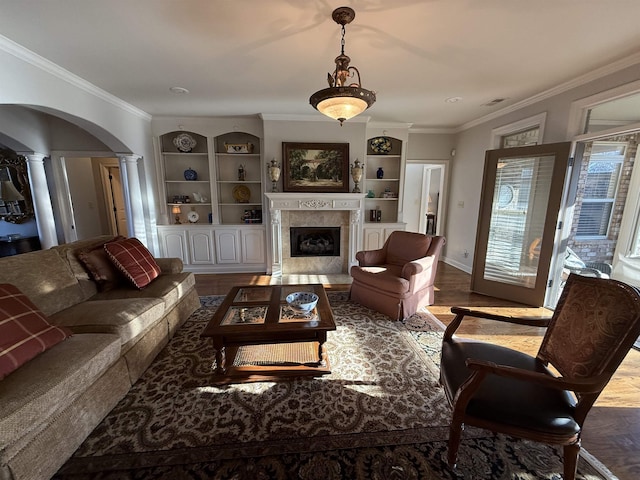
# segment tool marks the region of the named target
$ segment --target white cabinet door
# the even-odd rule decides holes
[[[251,229],[245,230],[241,230],[242,246],[242,259],[243,263],[257,263],[261,264],[265,263],[265,237],[264,230],[260,229]]]
[[[240,234],[239,229],[228,228],[226,229],[221,229],[215,228],[216,254],[216,262],[220,264],[240,263]]]
[[[187,246],[187,233],[185,229],[175,228],[174,227],[164,228],[159,227],[158,230],[160,245],[163,257],[176,258],[180,258],[184,264],[189,264],[189,258]]]
[[[373,250],[381,248],[384,243],[384,232],[382,228],[363,227],[364,246],[364,250]]]
[[[392,223],[388,224],[379,224],[374,227],[365,224],[363,230],[364,250],[373,250],[382,248],[384,244],[393,231],[400,230],[405,230],[406,224],[402,223]]]
[[[211,229],[204,229],[202,230],[190,230],[188,233],[189,244],[191,256],[191,264],[208,264],[210,265],[215,263],[213,241],[213,235]]]

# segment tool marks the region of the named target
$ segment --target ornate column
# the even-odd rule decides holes
[[[349,256],[348,260],[349,264],[349,271],[351,267],[359,263],[355,260],[356,254],[362,247],[362,225],[363,221],[361,208],[359,209],[350,211],[350,223],[349,246]]]
[[[38,153],[24,154],[27,160],[27,164],[30,187],[32,194],[36,223],[42,249],[47,249],[58,244],[52,205],[44,167],[44,160],[46,155]]]
[[[282,276],[282,252],[281,221],[281,209],[270,209],[271,225],[271,233],[270,237],[271,243],[271,276],[278,277]]]
[[[120,169],[124,187],[123,190],[129,235],[136,237],[146,244],[147,239],[142,194],[138,169],[138,161],[143,157],[133,154],[117,154],[120,165]]]

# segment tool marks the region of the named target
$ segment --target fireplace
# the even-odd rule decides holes
[[[307,274],[348,274],[350,266],[358,264],[355,256],[362,243],[362,212],[364,208],[364,194],[342,193],[265,193],[269,203],[267,222],[267,240],[270,247],[267,272],[275,277],[280,277],[284,274],[288,275]],[[292,257],[291,252],[291,227],[304,227],[319,228],[338,227],[339,232],[333,244],[339,246],[339,256],[302,256]]]
[[[327,256],[340,257],[340,227],[290,227],[290,253],[291,257],[308,257]]]

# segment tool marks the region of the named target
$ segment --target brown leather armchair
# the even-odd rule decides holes
[[[635,288],[614,280],[570,274],[556,308],[551,319],[506,317],[457,307],[451,309],[457,315],[445,331],[441,357],[440,381],[453,408],[449,439],[448,460],[452,467],[455,463],[464,424],[544,443],[562,445],[564,449],[564,480],[575,479],[583,424],[590,409],[640,334],[640,292]],[[526,325],[548,326],[536,357],[490,343],[458,338],[453,335],[465,316]]]
[[[444,237],[401,231],[393,231],[381,249],[357,252],[356,257],[360,266],[352,266],[350,272],[353,279],[349,297],[354,301],[386,315],[395,320],[401,319],[411,315],[424,306],[433,304],[434,298],[434,282],[440,253],[445,241]]]

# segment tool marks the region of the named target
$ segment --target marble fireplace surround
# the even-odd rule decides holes
[[[351,266],[357,264],[355,256],[362,245],[364,201],[365,194],[341,193],[266,193],[270,224],[267,230],[267,243],[269,250],[269,263],[272,276],[279,277],[288,272],[286,263],[291,261],[289,253],[288,230],[290,226],[289,217],[296,212],[302,213],[306,219],[305,225],[293,225],[297,226],[336,226],[336,215],[324,215],[332,212],[336,213],[343,212],[345,216],[345,225],[341,225],[343,238],[342,243],[341,254],[344,259],[339,271],[330,273],[348,273]],[[319,262],[327,262],[326,257],[317,257]],[[323,225],[325,217],[331,219],[329,223]],[[283,228],[287,228],[287,232],[283,232]],[[305,272],[309,273],[323,273],[321,272]],[[312,213],[323,213],[318,215]]]

